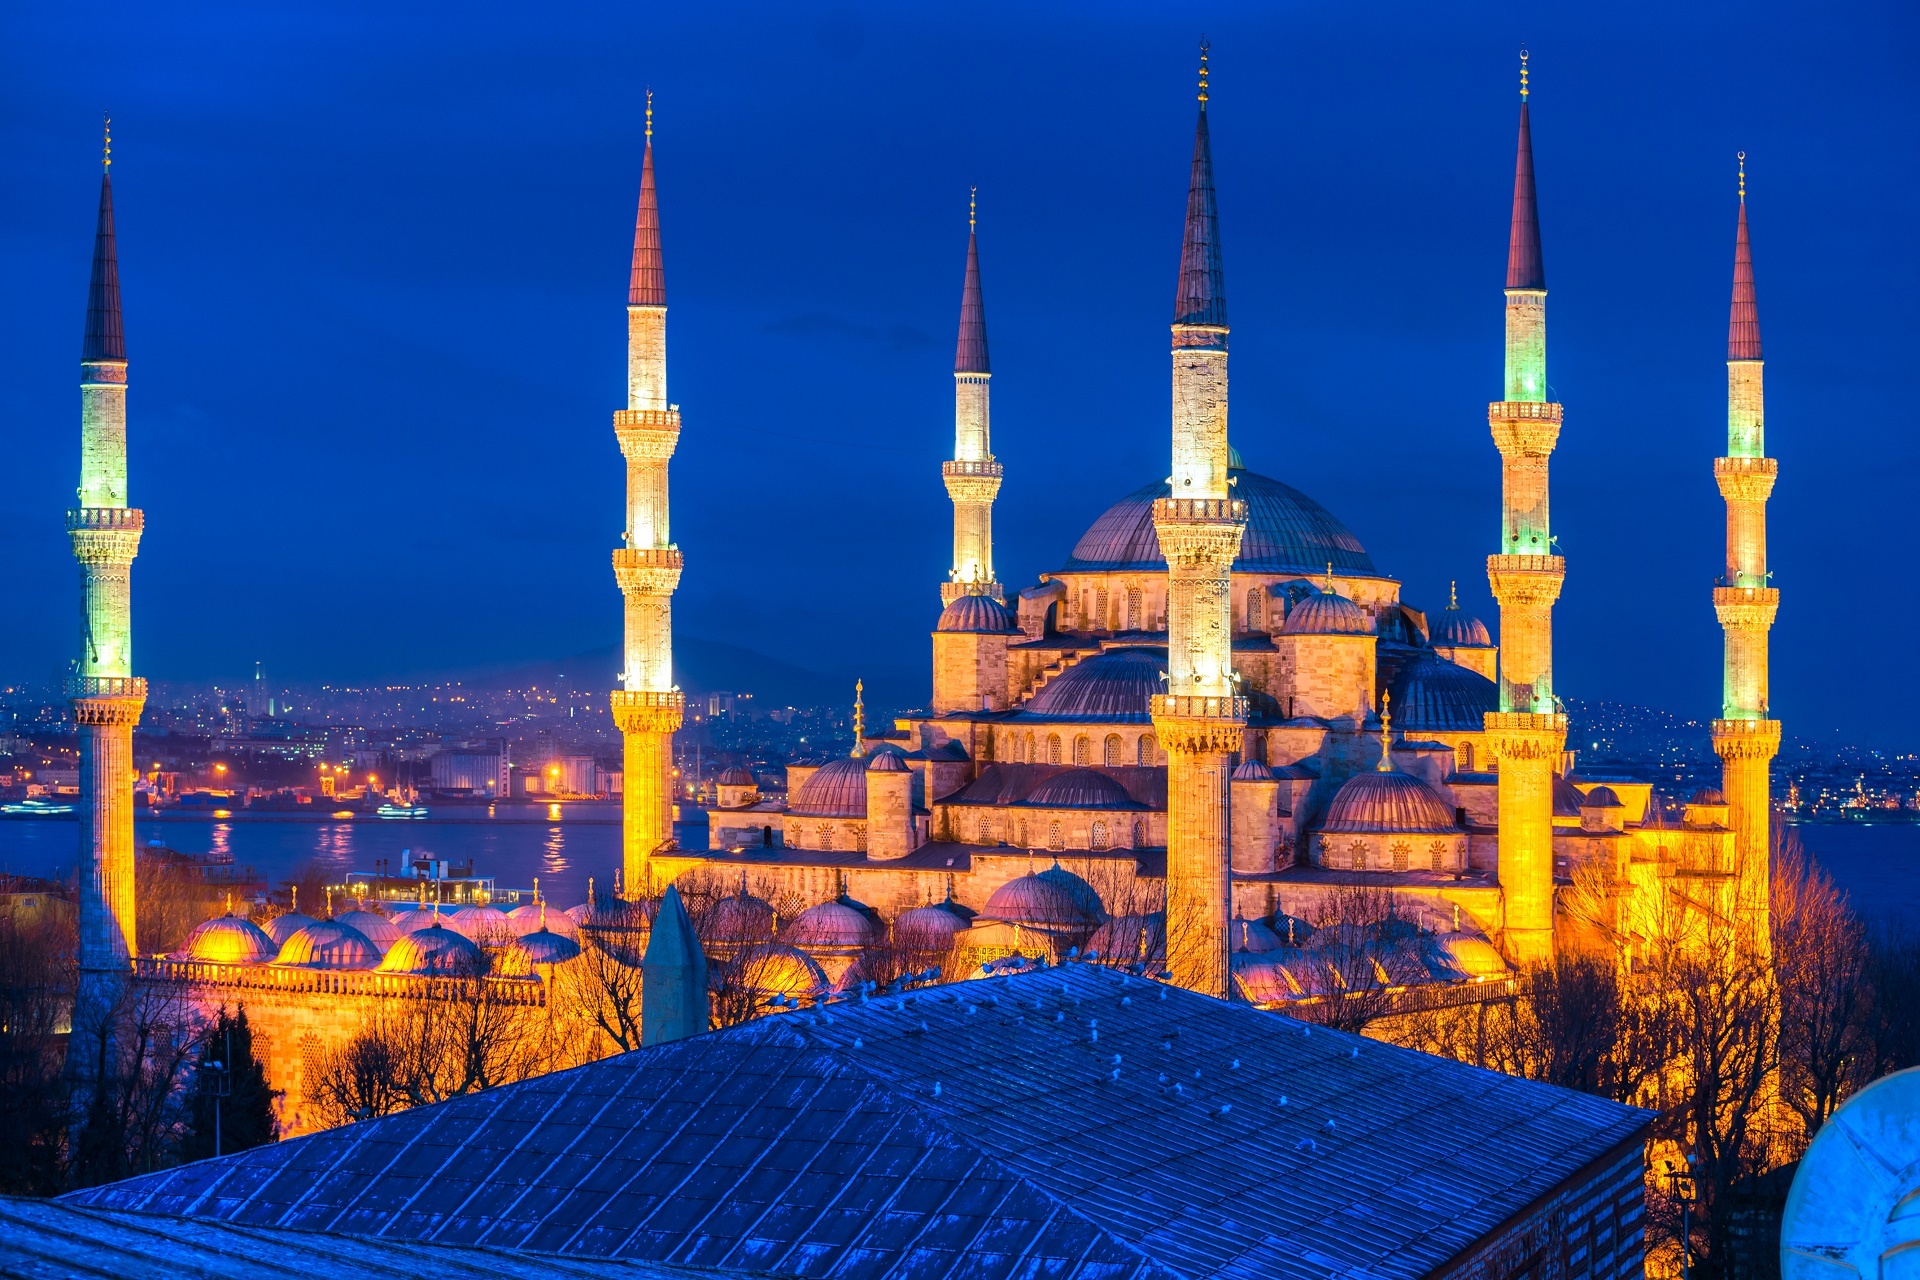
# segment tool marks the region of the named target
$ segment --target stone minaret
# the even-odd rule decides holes
[[[1168,963],[1176,984],[1222,998],[1229,994],[1230,844],[1229,782],[1232,756],[1240,750],[1248,706],[1237,693],[1231,662],[1230,570],[1246,524],[1246,504],[1231,497],[1228,469],[1227,410],[1227,317],[1207,114],[1207,46],[1201,48],[1199,110],[1172,338],[1172,495],[1154,504],[1155,529],[1168,565],[1169,689],[1151,702],[1157,740],[1168,755]]]
[[[1737,916],[1763,948],[1769,936],[1770,763],[1781,742],[1781,726],[1769,716],[1768,633],[1778,610],[1779,591],[1771,585],[1766,563],[1766,504],[1777,478],[1778,463],[1765,454],[1762,350],[1744,194],[1744,156],[1741,152],[1740,191],[1728,348],[1728,455],[1714,460],[1715,477],[1726,505],[1726,574],[1712,596],[1724,636],[1723,710],[1712,726],[1712,742],[1723,763],[1723,790],[1734,829],[1738,877]]]
[[[108,1019],[136,953],[133,729],[143,709],[147,683],[131,674],[130,569],[143,529],[143,512],[128,505],[126,430],[127,363],[121,313],[108,149],[103,173],[81,366],[81,466],[76,508],[66,513],[70,540],[81,571],[82,604],[79,655],[67,688],[79,735],[81,798],[79,808],[79,988],[69,1064],[84,1093],[113,1050]]]
[[[993,459],[990,443],[990,365],[978,260],[975,206],[970,198],[968,249],[955,362],[955,447],[953,460],[942,464],[944,482],[954,506],[953,567],[941,590],[943,606],[969,593],[987,595],[1000,602],[1004,595],[995,575],[992,551],[992,505],[1002,483],[1003,467]]]
[[[669,536],[668,469],[680,431],[680,414],[667,397],[665,342],[666,299],[651,141],[651,94],[649,90],[645,148],[632,263],[629,303],[628,408],[614,414],[614,429],[627,465],[627,520],[624,546],[613,552],[613,568],[625,602],[623,686],[612,693],[612,715],[623,736],[623,885],[627,896],[645,896],[654,892],[650,858],[673,841],[672,735],[682,722],[685,696],[674,686],[672,668],[671,598],[682,572],[682,555]]]
[[[1499,710],[1486,715],[1487,741],[1498,771],[1498,873],[1504,904],[1504,943],[1509,960],[1521,965],[1549,963],[1553,952],[1552,779],[1566,742],[1567,724],[1553,693],[1551,609],[1565,578],[1565,560],[1554,552],[1549,523],[1549,460],[1560,431],[1564,407],[1547,400],[1545,349],[1545,283],[1531,146],[1526,54],[1523,50],[1518,144],[1505,297],[1505,395],[1489,406],[1489,423],[1503,463],[1503,512],[1500,550],[1488,559],[1489,584],[1500,606]]]

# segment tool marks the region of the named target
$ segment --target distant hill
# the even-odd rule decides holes
[[[674,672],[679,685],[690,695],[717,692],[751,693],[762,706],[814,706],[845,699],[845,692],[821,674],[741,646],[685,635],[674,637]],[[622,663],[618,647],[611,645],[556,659],[465,673],[462,678],[481,687],[506,688],[555,683],[564,675],[578,688],[612,688]]]

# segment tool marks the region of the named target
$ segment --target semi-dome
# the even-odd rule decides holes
[[[966,632],[1000,634],[1016,632],[1019,628],[1013,615],[1005,606],[985,595],[970,594],[959,597],[946,607],[939,619],[936,629],[941,632]]]
[[[370,911],[357,909],[341,913],[333,918],[336,922],[348,925],[356,930],[383,954],[402,934],[390,919]]]
[[[1232,568],[1234,572],[1320,574],[1330,561],[1336,571],[1375,576],[1377,571],[1362,545],[1340,521],[1314,500],[1279,481],[1237,468],[1233,496],[1247,503],[1248,523]],[[1171,495],[1170,485],[1161,480],[1138,489],[1105,511],[1078,541],[1062,573],[1134,570],[1165,573],[1167,567],[1153,524],[1153,502]]]
[[[715,943],[736,945],[772,939],[775,931],[775,912],[769,903],[743,890],[719,900],[707,911],[702,935]]]
[[[799,913],[787,928],[783,941],[801,948],[864,948],[878,941],[881,931],[863,907],[842,894],[838,899],[818,904]]]
[[[394,943],[377,967],[380,972],[421,975],[476,975],[486,970],[485,956],[474,942],[449,928],[437,925],[406,934]]]
[[[308,925],[316,922],[315,918],[291,911],[266,921],[263,929],[274,941],[276,948],[283,945],[294,932]]]
[[[1145,806],[1134,800],[1123,785],[1108,775],[1092,768],[1075,766],[1045,780],[1028,795],[1022,804],[1034,807],[1064,809],[1141,809]]]
[[[225,915],[202,922],[190,933],[180,954],[187,959],[212,963],[233,964],[252,964],[270,962],[280,949],[269,934],[243,917]]]
[[[279,965],[332,970],[362,970],[375,968],[382,959],[380,950],[359,930],[336,919],[314,922],[293,932],[280,949],[274,963]]]
[[[866,814],[866,786],[865,777],[868,761],[859,757],[842,757],[823,766],[808,777],[790,803],[788,812],[793,816],[813,817],[864,818]]]
[[[943,902],[914,908],[901,913],[894,921],[893,928],[896,941],[909,945],[943,947],[951,945],[955,937],[970,927],[974,913],[950,899]]]
[[[911,771],[900,755],[890,751],[878,751],[867,762],[867,772],[883,772],[906,773]]]
[[[1443,798],[1419,779],[1398,771],[1369,771],[1350,778],[1335,795],[1322,828],[1328,832],[1351,833],[1449,833],[1457,830],[1454,811]]]
[[[1017,711],[1021,718],[1109,723],[1150,723],[1151,698],[1164,691],[1167,660],[1164,650],[1149,648],[1124,648],[1105,651],[1082,660],[1051,679]]]
[[[505,912],[489,905],[474,904],[461,907],[446,915],[443,922],[446,926],[479,943],[492,944],[504,942],[516,936],[517,932]]]
[[[1357,604],[1335,591],[1321,591],[1307,597],[1296,604],[1286,617],[1282,630],[1283,635],[1321,634],[1370,635],[1374,630],[1367,614]]]
[[[1455,647],[1491,647],[1492,643],[1489,629],[1477,618],[1459,609],[1457,604],[1451,604],[1435,619],[1430,621],[1430,643],[1436,646]]]
[[[1498,710],[1498,689],[1496,683],[1477,672],[1423,649],[1410,658],[1395,676],[1389,688],[1394,726],[1407,731],[1477,732],[1483,730],[1486,713]]]

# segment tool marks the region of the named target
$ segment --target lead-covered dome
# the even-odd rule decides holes
[[[699,932],[703,938],[721,944],[742,944],[769,940],[774,936],[776,915],[771,905],[743,889],[722,899],[708,909]]]
[[[788,811],[792,816],[810,817],[864,818],[866,814],[866,772],[869,762],[863,757],[842,757],[819,768],[806,780],[791,800]]]
[[[375,968],[381,961],[381,952],[367,937],[350,925],[337,920],[314,922],[293,932],[281,947],[274,962],[278,965],[331,970],[362,970]]]
[[[998,634],[1012,633],[1019,629],[1015,618],[1002,604],[984,595],[970,594],[958,598],[946,607],[939,619],[936,630],[943,632],[968,632]]]
[[[1316,634],[1367,635],[1374,631],[1369,617],[1357,604],[1335,591],[1321,591],[1302,600],[1288,612],[1281,633],[1287,635]]]
[[[263,929],[273,940],[277,947],[284,944],[289,937],[299,929],[316,922],[314,918],[294,911],[290,911],[267,921]]]
[[[443,918],[446,926],[483,945],[495,945],[509,941],[518,935],[507,913],[489,905],[473,904],[458,908]]]
[[[1329,808],[1322,830],[1343,833],[1449,833],[1457,831],[1454,811],[1441,796],[1419,779],[1398,771],[1375,771],[1356,775],[1341,786]]]
[[[352,927],[384,954],[402,934],[387,917],[369,911],[357,909],[334,916],[335,921]]]
[[[1430,625],[1430,643],[1436,646],[1467,647],[1491,647],[1492,643],[1489,630],[1479,619],[1459,609],[1457,604],[1451,604]]]
[[[484,953],[468,938],[446,927],[436,925],[407,934],[395,942],[378,965],[380,972],[421,975],[452,975],[473,976],[484,972],[486,965]]]
[[[1133,799],[1118,781],[1094,768],[1074,767],[1048,778],[1032,791],[1021,804],[1033,807],[1065,809],[1140,809],[1146,807]]]
[[[545,902],[530,902],[508,911],[505,916],[516,934],[523,937],[542,930],[553,932],[568,938],[577,938],[579,925],[575,917],[566,911],[550,910]]]
[[[880,939],[881,929],[863,907],[842,894],[838,899],[818,904],[803,911],[788,926],[784,939],[788,944],[802,948],[862,948],[872,945]]]
[[[202,922],[190,933],[180,954],[187,959],[211,963],[234,964],[264,963],[272,960],[279,949],[269,934],[243,917],[225,915]]]
[[[970,928],[974,913],[948,898],[945,902],[913,908],[902,913],[893,921],[894,940],[902,945],[942,948],[952,944],[956,936]]]
[[[1485,713],[1498,710],[1498,685],[1477,672],[1447,660],[1430,650],[1420,650],[1398,671],[1389,688],[1394,726],[1407,731],[1477,732],[1483,730]]]
[[[1276,480],[1239,468],[1229,473],[1237,481],[1231,496],[1248,503],[1248,524],[1232,569],[1236,572],[1320,574],[1330,561],[1336,570],[1372,576],[1378,572],[1359,541],[1338,519],[1311,498]],[[1140,570],[1165,573],[1167,567],[1153,525],[1153,502],[1171,495],[1170,485],[1158,481],[1133,492],[1102,514],[1079,540],[1061,572]]]
[[[1107,723],[1149,723],[1152,696],[1164,691],[1168,662],[1164,650],[1149,648],[1122,648],[1103,652],[1082,660],[1051,679],[1018,710],[1022,717]]]

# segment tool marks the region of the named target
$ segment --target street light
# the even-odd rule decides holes
[[[1676,1169],[1671,1161],[1665,1161],[1666,1177],[1671,1193],[1681,1204],[1683,1215],[1681,1242],[1682,1252],[1682,1280],[1690,1280],[1691,1246],[1691,1207],[1695,1201],[1697,1186],[1695,1171],[1696,1155],[1689,1152],[1685,1158],[1685,1169]]]
[[[221,1099],[231,1095],[231,1029],[225,1035],[226,1060],[214,1060],[201,1063],[201,1069],[210,1077],[211,1082],[207,1087],[213,1102],[215,1129],[215,1157],[222,1155]]]

